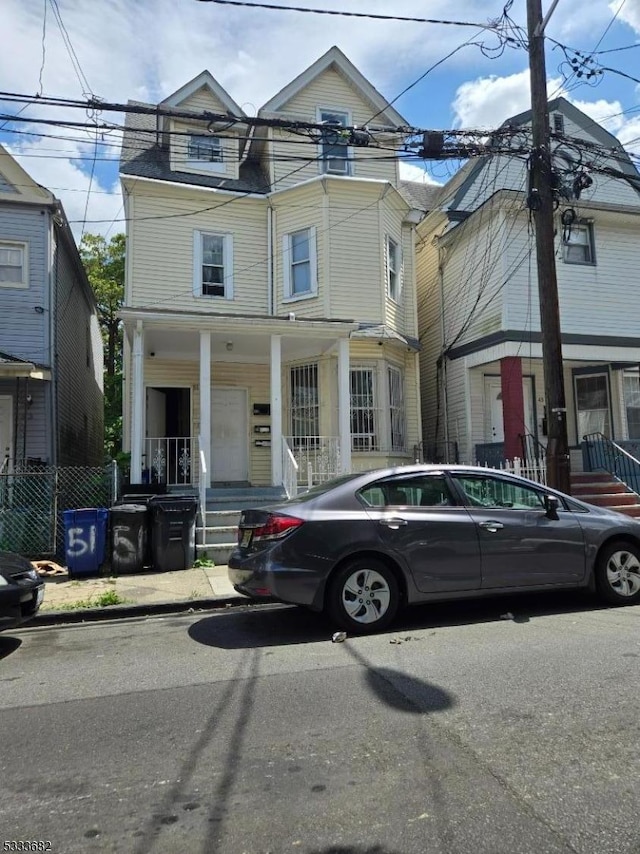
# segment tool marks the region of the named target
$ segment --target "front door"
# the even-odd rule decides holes
[[[485,442],[504,442],[504,420],[503,415],[501,378],[485,376]],[[522,432],[536,436],[536,431],[534,413],[532,383],[532,376],[523,377],[524,420]]]
[[[11,396],[3,394],[0,398],[0,469],[8,456],[11,461],[13,454],[13,444],[12,440],[13,430],[13,419],[12,415],[13,409],[13,400]]]
[[[247,394],[246,389],[226,388],[212,388],[211,436],[212,476],[213,482],[232,482],[248,480]]]
[[[596,373],[585,375],[576,375],[574,379],[577,420],[577,438],[580,443],[585,435],[597,432],[607,437],[611,437],[610,420],[610,401],[608,377],[608,373]]]

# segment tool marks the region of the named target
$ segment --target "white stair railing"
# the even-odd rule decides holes
[[[293,498],[297,496],[298,488],[298,472],[299,466],[289,445],[285,436],[282,436],[282,461],[283,485],[288,498]]]
[[[207,477],[207,468],[205,455],[203,450],[201,436],[198,436],[199,456],[199,475],[198,486],[200,509],[202,529],[206,529],[206,499]]]

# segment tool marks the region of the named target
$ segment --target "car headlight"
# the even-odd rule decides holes
[[[36,570],[32,569],[27,572],[28,577],[33,581],[37,581],[39,580],[39,576]]]
[[[9,585],[9,581],[2,575],[0,573],[0,587]]]

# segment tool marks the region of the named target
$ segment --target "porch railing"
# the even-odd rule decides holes
[[[492,465],[484,463],[478,463],[485,466],[483,467],[495,469],[520,476],[539,483],[545,485],[547,484],[547,466],[545,458],[540,458],[528,460],[522,460],[516,457],[512,460],[502,461]]]
[[[297,496],[298,488],[298,475],[299,465],[295,458],[292,450],[288,443],[288,439],[282,436],[282,459],[283,485],[288,498],[293,498]]]
[[[618,444],[614,442],[599,432],[588,434],[583,437],[587,467],[591,471],[603,470],[607,471],[616,477],[634,492],[640,493],[640,461]]]
[[[546,457],[546,447],[543,443],[539,441],[537,437],[528,431],[519,435],[522,451],[522,455],[521,459],[529,461],[543,459]]]
[[[328,481],[340,474],[341,468],[340,439],[335,436],[306,436],[304,437],[286,437],[286,443],[291,450],[301,476],[308,486]]]
[[[145,439],[145,447],[143,473],[143,482],[173,485],[195,485],[197,478],[197,464],[199,443],[196,437],[151,437]]]

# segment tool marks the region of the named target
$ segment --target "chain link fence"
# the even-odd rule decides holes
[[[55,556],[61,561],[64,557],[64,510],[91,507],[111,507],[117,495],[119,473],[116,464],[112,463],[105,467],[54,467],[36,466],[16,467],[12,472],[0,474],[0,550],[14,551],[32,558]]]

